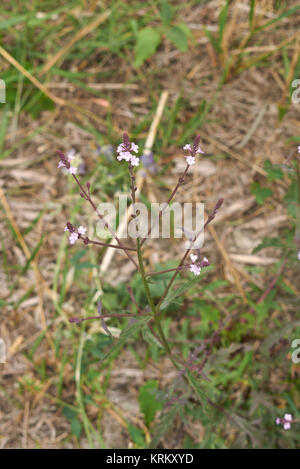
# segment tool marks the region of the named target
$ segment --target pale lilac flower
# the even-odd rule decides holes
[[[120,156],[122,156],[124,160],[128,162],[132,160],[130,159],[134,156],[129,152],[128,151],[120,153]]]
[[[293,420],[292,415],[290,414],[285,414],[283,418],[279,418],[277,417],[275,421],[277,425],[282,424],[284,430],[288,430],[291,429],[291,424]]]
[[[199,153],[204,154],[204,152],[200,147],[199,145],[197,149],[196,148],[196,153]]]
[[[298,260],[300,260],[300,251],[298,251]]]
[[[131,150],[135,152],[136,153],[138,153],[138,147],[139,149],[138,145],[134,144],[136,143],[131,142]]]
[[[123,143],[119,144],[117,148],[117,152],[120,153],[124,152],[126,150]]]
[[[298,153],[300,153],[300,146],[298,146],[297,149]]]
[[[140,162],[139,158],[134,155],[132,155],[131,158],[130,162],[132,166],[139,166],[139,160]]]
[[[191,264],[190,266],[190,270],[194,275],[199,276],[201,272],[201,267],[200,267],[195,264]]]
[[[76,150],[72,149],[66,154],[68,155],[66,155],[69,162],[71,162],[71,160],[75,159],[76,155],[75,151]]]
[[[87,230],[88,229],[82,226],[79,226],[78,230],[77,230],[80,235],[85,235],[85,234]]]
[[[188,165],[192,165],[195,164],[195,157],[191,156],[187,156],[186,159]]]
[[[193,263],[195,263],[198,257],[197,255],[191,254],[190,257]]]
[[[64,232],[69,231],[68,226],[66,226],[65,225]]]
[[[78,239],[78,233],[74,232],[70,234],[69,239],[70,244],[75,244],[75,243]]]
[[[122,143],[118,145],[117,150],[118,155],[117,157],[118,161],[120,161],[124,160],[128,162],[133,166],[139,166],[139,158],[131,153],[131,152],[138,153],[138,145],[132,142],[131,143],[128,136],[125,132],[123,135],[123,141]]]
[[[73,166],[72,165],[69,169],[69,173],[73,175],[75,175],[77,171],[77,168]]]
[[[185,150],[192,151],[191,145],[190,144],[186,144],[183,148]]]

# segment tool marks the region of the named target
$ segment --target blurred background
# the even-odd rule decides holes
[[[300,337],[299,296],[299,192],[296,174],[297,144],[300,145],[299,120],[300,98],[295,80],[300,79],[299,37],[300,7],[297,1],[260,0],[140,1],[72,0],[68,2],[47,0],[27,2],[2,0],[0,12],[0,76],[2,88],[0,111],[0,337],[6,353],[0,368],[0,448],[145,448],[151,444],[161,448],[299,448],[299,365],[292,357],[292,341]],[[210,380],[203,383],[206,394],[224,410],[196,405],[178,388],[175,400],[168,400],[168,390],[174,388],[178,374],[155,342],[139,335],[103,364],[101,360],[112,342],[97,320],[79,325],[69,323],[69,318],[96,315],[99,296],[107,312],[137,311],[127,289],[129,285],[141,307],[147,305],[142,286],[128,259],[120,251],[108,258],[105,250],[69,245],[64,229],[67,221],[93,229],[95,220],[90,209],[80,197],[72,178],[58,170],[57,149],[66,152],[74,148],[80,179],[91,182],[96,203],[114,201],[115,196],[130,190],[126,165],[118,164],[115,151],[124,131],[143,149],[161,102],[161,113],[151,147],[153,158],[138,169],[143,202],[165,202],[185,165],[182,147],[200,134],[203,154],[176,195],[176,201],[204,202],[208,214],[221,196],[226,201],[206,233],[202,252],[212,264],[207,274],[186,295],[166,309],[165,332],[177,353],[188,361],[190,350],[208,343],[210,356],[203,370]],[[148,270],[174,268],[182,255],[182,240],[152,240],[146,244],[145,257]],[[118,337],[127,320],[110,318],[106,323],[114,337]],[[151,287],[153,295],[159,299],[169,276],[157,276]],[[296,422],[285,432],[275,419],[290,412]]]

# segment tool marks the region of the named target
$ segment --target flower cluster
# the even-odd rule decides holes
[[[278,425],[282,424],[284,429],[285,430],[289,430],[291,428],[291,424],[293,420],[292,415],[290,414],[285,414],[283,418],[276,418],[275,422],[276,422],[277,426]]]
[[[186,144],[183,148],[183,150],[189,151],[191,154],[187,156],[186,157],[186,161],[189,166],[195,164],[195,159],[196,155],[200,153],[204,154],[204,152],[200,147],[200,138],[201,137],[197,136],[194,141],[194,143],[193,145],[189,144]]]
[[[75,166],[71,166],[71,161],[76,158],[75,152],[76,151],[72,149],[72,150],[68,152],[66,156],[61,152],[58,152],[60,157],[60,160],[58,164],[58,168],[66,168],[69,173],[73,175],[75,175],[77,171],[77,169]]]
[[[124,160],[128,162],[133,166],[139,166],[140,159],[135,155],[131,152],[138,153],[138,145],[132,142],[131,143],[128,136],[125,132],[123,135],[123,143],[120,144],[117,148],[117,152],[118,154],[117,159],[120,161]]]
[[[76,241],[84,236],[87,230],[85,227],[81,226],[78,227],[77,232],[74,226],[73,226],[69,221],[64,229],[64,231],[68,231],[70,233],[69,238],[70,245],[71,244],[75,244]]]
[[[205,256],[202,261],[197,263],[198,256],[193,254],[191,254],[190,257],[192,261],[192,263],[190,266],[190,270],[194,275],[199,276],[201,272],[201,268],[209,265],[208,259]]]

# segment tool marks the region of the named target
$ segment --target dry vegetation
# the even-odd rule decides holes
[[[111,2],[78,2],[68,11],[63,11],[46,20],[47,28],[57,30],[53,45],[44,37],[38,45],[31,36],[36,32],[32,25],[25,35],[26,19],[2,30],[0,71],[19,76],[8,88],[10,104],[0,109],[2,122],[0,172],[1,234],[0,299],[0,335],[7,345],[7,362],[0,366],[0,448],[85,448],[91,446],[85,430],[77,439],[62,409],[67,404],[78,408],[83,425],[98,431],[98,439],[92,436],[96,447],[126,448],[134,446],[127,427],[129,422],[143,431],[148,443],[151,437],[138,406],[138,389],[148,379],[157,379],[162,390],[177,376],[167,357],[156,362],[149,356],[144,367],[140,366],[130,348],[126,348],[95,380],[83,369],[84,378],[80,380],[80,346],[83,335],[67,320],[72,316],[82,316],[95,305],[95,297],[89,293],[89,288],[102,290],[104,283],[113,286],[131,281],[132,267],[122,253],[116,252],[103,279],[95,266],[79,271],[71,261],[77,248],[70,248],[63,234],[64,223],[74,214],[86,224],[93,222],[88,208],[82,206],[73,183],[58,171],[56,151],[74,148],[79,153],[82,173],[90,176],[97,201],[112,199],[113,191],[127,189],[127,177],[108,157],[98,151],[98,145],[117,144],[124,129],[135,134],[134,141],[145,142],[162,92],[167,91],[168,95],[154,141],[153,150],[159,171],[157,175],[147,174],[143,182],[143,191],[150,201],[162,201],[177,179],[182,163],[182,145],[200,133],[205,153],[177,196],[180,201],[204,201],[209,212],[219,197],[225,198],[224,207],[206,234],[203,252],[216,267],[205,282],[225,279],[227,284],[216,293],[216,300],[225,317],[236,307],[233,323],[243,321],[239,315],[252,309],[249,298],[255,303],[278,274],[282,250],[272,247],[254,254],[253,249],[266,237],[279,237],[293,227],[283,199],[289,185],[288,176],[270,183],[264,168],[265,159],[279,165],[296,148],[292,141],[299,133],[299,105],[289,104],[290,84],[299,60],[299,12],[261,31],[240,52],[249,31],[249,1],[231,1],[222,44],[222,54],[217,52],[204,32],[203,25],[215,36],[218,32],[218,16],[223,2],[214,0],[205,2],[189,2],[179,10],[181,19],[191,30],[188,51],[182,52],[165,38],[155,53],[139,68],[132,66],[134,50],[126,44],[126,32],[131,18],[139,23],[150,10],[149,25],[159,23],[159,6],[127,2],[132,9],[121,19],[125,47],[116,52],[108,47],[91,45],[99,28],[104,28],[110,19],[97,20]],[[299,369],[289,361],[289,343],[280,337],[275,345],[285,356],[285,367],[269,369],[269,385],[264,391],[278,408],[286,409],[287,401],[279,395],[290,392],[299,409],[299,387],[288,379],[299,380]],[[296,320],[299,309],[299,266],[281,270],[281,289],[285,286],[294,293],[289,302],[280,291],[266,321],[271,326],[281,319],[284,325]],[[190,420],[190,425],[175,422],[172,432],[161,440],[161,447],[181,447],[187,434],[196,445],[204,438],[205,429],[201,421]],[[180,256],[182,245],[178,240],[150,242],[146,254],[149,269]],[[256,1],[255,23],[259,25],[278,17],[275,1]],[[253,361],[260,358],[260,345],[264,339],[262,330],[241,340],[241,347],[253,346]],[[248,380],[241,380],[231,386],[230,394],[233,402],[248,400]],[[272,189],[272,195],[260,206],[251,188],[254,181]],[[228,424],[223,434],[228,447],[235,444],[238,431]],[[174,337],[181,330],[185,315],[177,315],[171,327]],[[4,1],[0,22],[13,17],[10,2]],[[92,264],[101,265],[104,253],[91,252],[86,259]],[[99,323],[88,323],[85,333],[92,336],[102,330]],[[37,91],[38,87],[49,97],[33,117],[32,113],[44,95]],[[136,353],[143,361],[146,351],[142,341],[136,345]],[[202,322],[197,316],[191,316],[192,328]],[[229,303],[222,302],[222,295],[233,295]],[[284,69],[284,54],[289,59],[290,69]],[[26,111],[26,103],[35,97],[36,101]],[[295,6],[296,2],[285,2],[286,10]],[[94,401],[83,403],[83,396],[91,396]],[[20,43],[23,34],[27,42],[23,49]],[[279,437],[276,446],[287,446]],[[87,58],[83,54],[85,40],[87,44]],[[229,58],[232,65],[224,77]],[[112,35],[118,23],[106,32]],[[279,109],[284,109],[284,116],[279,120]],[[39,34],[45,23],[36,26]],[[65,76],[56,70],[70,71]],[[112,323],[118,330],[122,323]],[[86,21],[79,23],[81,13]],[[53,2],[58,9],[63,3]],[[184,308],[188,308],[188,296]]]

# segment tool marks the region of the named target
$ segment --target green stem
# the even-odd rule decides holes
[[[138,259],[140,270],[140,272],[142,279],[146,295],[150,306],[152,310],[154,322],[158,330],[159,335],[162,341],[164,347],[171,359],[173,364],[178,368],[177,364],[174,360],[171,354],[171,350],[168,343],[162,328],[158,312],[152,297],[147,280],[143,262],[141,247],[141,243],[139,238],[137,238],[137,249]]]

